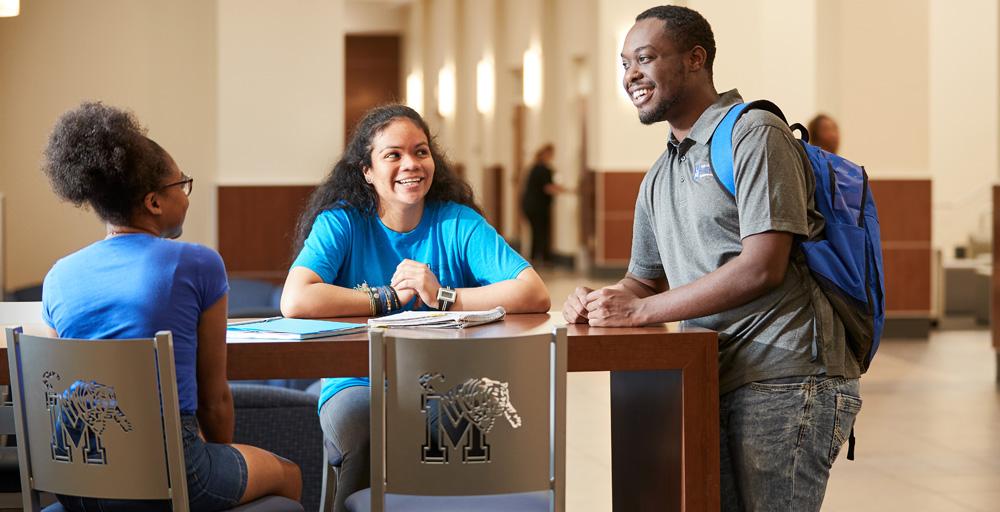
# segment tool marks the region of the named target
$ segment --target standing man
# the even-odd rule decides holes
[[[710,166],[709,146],[714,130],[731,107],[743,101],[736,89],[718,95],[713,82],[712,66],[716,50],[712,28],[700,14],[683,6],[660,6],[641,12],[626,39],[621,53],[625,87],[644,125],[667,121],[670,126],[668,146],[643,179],[636,205],[632,252],[628,273],[618,284],[594,291],[580,286],[569,297],[562,311],[567,322],[604,326],[632,326],[682,320],[719,332],[721,497],[723,511],[820,510],[831,467],[860,410],[859,369],[845,341],[844,328],[800,256],[797,242],[820,235],[824,224],[813,203],[814,179],[804,152],[784,123],[771,113],[752,109],[738,121],[733,132],[735,199],[717,181]]]

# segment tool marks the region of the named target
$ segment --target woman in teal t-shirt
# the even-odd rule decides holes
[[[549,292],[535,270],[481,217],[468,184],[456,176],[431,137],[427,125],[417,112],[403,105],[389,105],[370,110],[358,124],[343,156],[313,195],[299,222],[295,249],[298,253],[287,278],[281,300],[282,314],[292,317],[374,316],[403,309],[432,308],[479,310],[503,306],[509,314],[547,312],[550,306]],[[369,486],[369,400],[368,379],[324,379],[320,403],[320,417],[326,440],[342,457],[334,511],[341,511],[349,494]]]

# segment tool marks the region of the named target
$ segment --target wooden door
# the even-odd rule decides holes
[[[376,106],[402,100],[402,86],[401,37],[397,35],[347,35],[345,42],[345,145],[350,138],[355,125],[368,110]]]

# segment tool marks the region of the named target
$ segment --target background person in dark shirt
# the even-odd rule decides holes
[[[553,144],[546,144],[537,151],[525,185],[522,197],[522,209],[531,227],[531,243],[530,258],[534,264],[545,263],[551,263],[551,214],[553,195],[569,191],[564,187],[553,182],[553,171],[551,165],[555,150]]]
[[[810,136],[810,143],[825,150],[835,154],[838,152],[840,137],[838,125],[834,119],[825,114],[817,114],[809,123],[807,129]]]

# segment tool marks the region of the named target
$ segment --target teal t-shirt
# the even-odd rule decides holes
[[[525,259],[512,249],[485,219],[469,207],[451,202],[429,202],[425,204],[423,216],[415,229],[403,234],[387,228],[376,215],[368,215],[349,207],[339,207],[321,212],[315,220],[310,233],[292,267],[304,267],[313,271],[326,283],[351,289],[365,281],[372,286],[388,285],[399,263],[405,259],[426,263],[442,285],[457,288],[477,287],[515,278],[529,265]],[[319,403],[320,407],[337,392],[350,386],[368,386],[369,378],[324,378]]]

